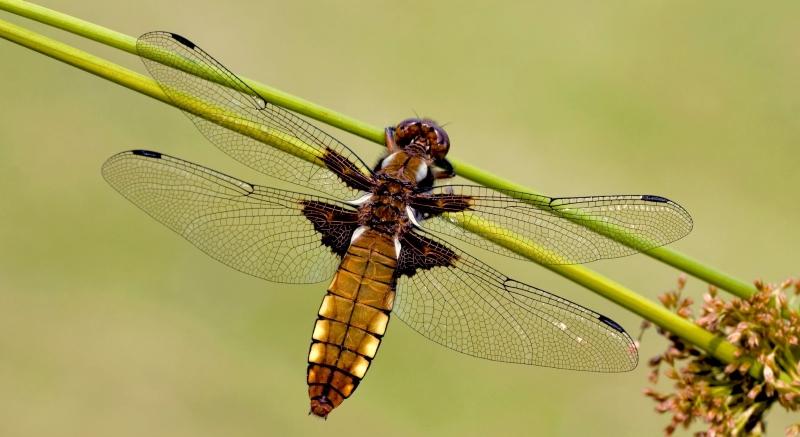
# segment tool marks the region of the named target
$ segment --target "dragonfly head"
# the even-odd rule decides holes
[[[432,161],[436,161],[443,160],[449,151],[450,144],[448,135],[437,123],[430,119],[410,118],[399,122],[394,130],[395,141],[399,146],[405,149],[421,149],[422,153],[428,155]]]

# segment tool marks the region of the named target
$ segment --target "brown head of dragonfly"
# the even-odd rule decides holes
[[[394,130],[394,138],[396,143],[408,151],[415,149],[422,153],[429,155],[434,159],[444,159],[449,150],[450,144],[448,135],[441,127],[432,120],[428,119],[411,118],[402,121],[398,123]]]
[[[446,158],[450,145],[449,137],[445,130],[434,121],[430,119],[410,118],[402,121],[395,126],[386,129],[386,143],[390,158],[394,153],[402,151],[405,156],[422,160],[430,170],[421,178],[416,178],[416,182],[422,187],[429,188],[432,184],[434,179],[452,178],[455,174],[452,166]]]

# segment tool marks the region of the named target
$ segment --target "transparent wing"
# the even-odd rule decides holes
[[[469,355],[490,360],[575,370],[602,372],[616,372],[632,370],[638,364],[638,352],[633,340],[619,325],[608,318],[567,300],[510,278],[463,252],[426,237],[413,237],[404,239],[399,268],[405,273],[399,279],[393,313],[419,333],[444,346]]]
[[[315,283],[330,277],[338,266],[340,255],[330,248],[348,244],[355,225],[347,219],[356,217],[345,205],[311,196],[253,185],[198,165],[155,152],[145,151],[130,151],[114,155],[102,166],[102,174],[109,184],[141,209],[185,238],[210,256],[235,269],[271,281],[289,283]],[[327,247],[315,227],[328,218],[329,241]]]
[[[358,173],[354,178],[368,178],[371,174],[369,168],[345,145],[293,113],[267,102],[241,80],[211,56],[184,37],[166,32],[153,32],[142,35],[137,42],[137,51],[151,74],[170,98],[178,104],[190,102],[219,117],[233,117],[270,134],[270,138],[292,153],[287,153],[242,134],[235,132],[191,113],[184,111],[206,137],[223,151],[242,163],[270,176],[316,190],[341,200],[355,199],[361,190],[352,184],[348,186],[330,167],[342,167]],[[323,157],[329,168],[317,166],[307,160]]]
[[[687,235],[692,229],[692,217],[678,204],[660,196],[646,195],[620,195],[553,198],[525,193],[496,191],[480,186],[459,185],[435,187],[431,192],[417,195],[411,205],[427,219],[420,223],[424,229],[453,237],[471,244],[509,257],[523,258],[518,254],[491,241],[499,239],[522,244],[530,241],[535,247],[528,245],[540,262],[547,264],[576,264],[630,255],[670,243]],[[634,249],[604,234],[617,235],[622,241],[638,239],[640,249]],[[477,233],[468,232],[464,227],[480,229]]]

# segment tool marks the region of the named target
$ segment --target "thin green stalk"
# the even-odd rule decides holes
[[[0,9],[55,27],[103,44],[137,55],[136,44],[137,38],[130,36],[96,24],[31,3],[19,0],[0,0]],[[246,83],[268,101],[277,105],[308,116],[344,130],[379,144],[384,144],[384,135],[381,129],[285,92],[249,79],[243,78]]]
[[[217,110],[209,110],[210,104],[206,102],[198,103],[190,99],[169,99],[155,81],[137,73],[59,42],[6,22],[0,20],[0,37],[16,43],[83,70],[202,117],[268,144],[279,147],[274,137],[261,134],[262,130],[254,128],[246,123],[231,122],[228,118],[219,116]],[[724,339],[709,332],[667,310],[661,306],[637,294],[631,290],[583,266],[577,265],[548,265],[547,268],[589,289],[594,291],[679,336],[685,340],[703,349],[713,356],[729,364],[735,359],[736,347]],[[505,244],[509,249],[531,258],[529,251],[535,251],[535,247],[519,245]],[[296,155],[312,162],[318,162],[314,156]],[[753,367],[754,376],[759,376],[758,369]]]
[[[0,8],[8,11],[67,31],[137,55],[135,38],[43,7],[19,0],[0,0]],[[379,144],[384,142],[383,130],[324,107],[249,79],[244,79],[246,83],[268,101],[322,122],[352,133]],[[757,291],[754,286],[731,276],[668,247],[658,247],[644,252],[651,257],[743,298],[750,296]],[[487,187],[524,193],[539,194],[536,190],[512,182],[451,157],[449,159],[460,176]],[[635,248],[648,247],[646,243],[631,237],[621,230],[607,226],[590,226],[591,222],[567,216],[578,223],[619,242]]]

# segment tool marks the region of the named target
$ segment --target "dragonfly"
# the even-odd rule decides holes
[[[298,187],[295,192],[247,182],[212,169],[155,151],[133,150],[114,155],[101,167],[105,180],[128,200],[215,259],[239,271],[277,283],[302,284],[330,281],[313,325],[306,370],[311,414],[324,418],[354,392],[374,360],[392,315],[434,342],[467,355],[495,361],[592,372],[624,372],[637,367],[638,349],[629,334],[614,320],[564,298],[505,275],[447,239],[512,258],[526,259],[503,242],[527,246],[528,253],[544,264],[576,264],[629,255],[678,240],[690,232],[693,220],[682,206],[657,195],[618,195],[558,197],[442,183],[457,175],[447,158],[451,142],[445,130],[431,119],[409,118],[385,129],[385,154],[371,167],[347,146],[299,115],[267,101],[242,80],[187,38],[168,32],[150,32],[137,39],[137,51],[152,76],[174,103],[200,102],[202,111],[184,111],[206,138],[231,157],[261,173]],[[639,246],[622,244],[602,230],[621,230],[640,241]],[[267,132],[272,144],[232,128],[230,122]]]

